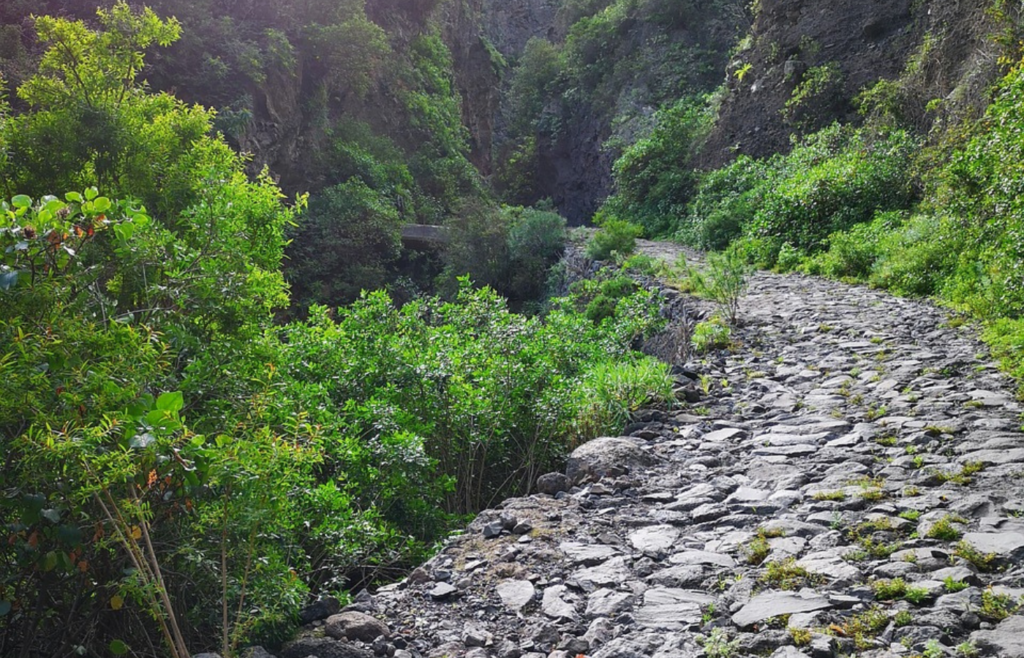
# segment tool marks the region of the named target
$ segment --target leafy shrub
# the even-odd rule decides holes
[[[445,267],[438,279],[438,287],[442,294],[452,297],[460,287],[459,278],[467,275],[478,285],[490,286],[506,297],[517,307],[539,303],[546,293],[548,273],[564,252],[566,237],[565,219],[553,212],[519,207],[498,207],[473,199],[466,199],[459,213],[448,220],[450,240],[443,253]]]
[[[563,254],[567,236],[565,219],[554,212],[528,208],[506,209],[512,216],[508,239],[509,266],[511,270],[509,285],[506,295],[513,301],[538,300],[544,296],[548,272]]]
[[[805,130],[814,129],[816,117],[837,115],[844,101],[843,93],[844,78],[841,66],[836,62],[833,61],[807,69],[782,110],[783,117],[791,124]]]
[[[712,116],[706,100],[687,98],[658,113],[655,128],[649,137],[641,139],[627,149],[613,166],[618,193],[606,202],[603,212],[617,218],[630,220],[640,225],[647,236],[664,236],[675,232],[678,228],[677,223],[696,187],[697,177],[690,163],[710,129]]]
[[[696,353],[704,354],[713,350],[727,348],[731,343],[731,332],[728,326],[718,318],[713,318],[712,320],[698,323],[693,331],[692,343]]]
[[[869,220],[879,211],[904,209],[912,199],[908,175],[909,158],[914,146],[914,140],[905,132],[894,132],[883,138],[872,138],[863,132],[855,133],[834,127],[817,134],[787,157],[781,174],[757,211],[748,230],[753,236],[775,241],[774,254],[765,254],[773,264],[782,242],[812,252],[822,250],[829,235]]]
[[[667,364],[645,357],[632,361],[607,363],[591,369],[582,380],[575,393],[577,435],[589,437],[599,436],[620,431],[632,418],[633,413],[644,408],[668,405],[675,399]]]
[[[383,288],[389,264],[398,258],[401,248],[401,234],[402,218],[391,199],[371,188],[359,178],[351,178],[348,182],[325,190],[312,200],[306,213],[292,233],[292,242],[289,248],[290,261],[288,275],[298,307],[305,308],[314,303],[338,306],[354,301],[362,291]]]
[[[899,230],[903,222],[903,216],[900,212],[879,213],[871,223],[856,225],[848,231],[834,233],[828,237],[828,249],[809,259],[801,269],[810,274],[818,274],[834,278],[846,278],[867,279],[873,271],[876,263],[883,255],[883,238]]]
[[[634,293],[638,288],[637,284],[630,278],[622,276],[603,281],[598,284],[596,295],[587,304],[585,312],[586,317],[596,324],[600,324],[604,320],[615,315],[619,301]]]
[[[608,260],[616,253],[622,256],[630,255],[635,250],[636,240],[642,233],[643,229],[636,225],[626,221],[609,217],[599,221],[600,229],[596,232],[588,243],[585,250],[587,257],[596,260]]]
[[[730,323],[735,324],[739,308],[739,302],[748,284],[748,268],[739,254],[733,251],[713,253],[707,255],[705,268],[688,268],[686,272],[692,291],[699,296],[713,300],[718,304],[722,313]]]
[[[685,218],[676,234],[678,240],[708,250],[723,250],[736,238],[740,236],[752,219],[766,192],[771,186],[776,167],[771,161],[757,160],[741,155],[733,162],[719,169],[701,174],[696,193],[688,205]]]

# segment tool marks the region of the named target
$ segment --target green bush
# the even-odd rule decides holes
[[[775,173],[774,161],[756,160],[746,156],[739,156],[734,162],[719,169],[702,173],[694,196],[687,206],[685,218],[675,236],[677,240],[707,250],[723,250],[735,239],[739,237],[750,222],[766,193],[770,190]]]
[[[905,209],[912,202],[912,192],[908,173],[910,157],[916,143],[906,132],[894,132],[884,137],[874,138],[863,132],[854,132],[834,126],[812,137],[786,158],[780,175],[756,212],[748,230],[754,236],[775,242],[766,259],[772,265],[782,244],[786,243],[812,253],[824,249],[828,235],[871,220],[876,212]]]
[[[597,286],[596,293],[586,306],[585,316],[595,324],[599,324],[604,320],[615,315],[619,301],[629,296],[637,291],[638,286],[631,278],[620,276],[600,282]]]
[[[731,343],[731,332],[728,326],[720,319],[716,317],[708,321],[697,323],[692,338],[692,345],[698,354],[704,354],[712,350],[728,348]]]
[[[632,254],[636,247],[636,239],[642,234],[643,228],[623,220],[612,218],[607,218],[599,221],[600,228],[587,244],[585,252],[588,258],[595,260],[610,260],[615,253],[624,256]]]
[[[293,303],[302,310],[313,304],[342,305],[356,300],[362,291],[382,288],[385,284],[389,265],[397,259],[401,250],[401,230],[403,219],[391,198],[373,189],[358,178],[351,178],[348,182],[326,189],[314,198],[298,224],[291,232],[292,241],[289,247],[288,279],[293,290]]]
[[[668,365],[650,358],[640,358],[631,362],[606,363],[590,370],[575,391],[576,406],[575,419],[578,434],[582,436],[599,436],[620,431],[632,419],[635,412],[644,408],[669,405],[675,400]]]
[[[687,98],[658,113],[654,131],[625,150],[613,166],[618,193],[607,201],[602,212],[619,219],[625,219],[640,225],[648,237],[670,235],[678,229],[678,218],[683,214],[697,183],[697,176],[690,163],[711,127],[712,114],[707,100]]]
[[[871,223],[856,225],[848,231],[834,233],[828,237],[828,249],[807,260],[801,269],[810,274],[817,274],[839,279],[848,278],[866,280],[872,273],[876,264],[883,255],[883,240],[886,236],[899,231],[903,223],[903,214],[898,212],[880,213]]]
[[[705,268],[686,267],[686,275],[692,291],[697,295],[714,301],[719,305],[720,311],[730,323],[735,324],[738,313],[740,300],[748,284],[749,269],[739,253],[732,251],[720,253],[711,253],[707,255]]]

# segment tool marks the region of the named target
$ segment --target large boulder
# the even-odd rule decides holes
[[[658,458],[644,450],[638,443],[627,438],[615,438],[606,437],[594,439],[580,446],[571,454],[567,462],[566,475],[575,485],[588,480],[597,480],[607,477],[617,477],[641,469],[653,466],[658,462]]]
[[[383,622],[365,613],[354,611],[346,611],[329,617],[326,622],[325,631],[328,636],[337,639],[359,640],[369,643],[381,636],[387,637],[390,632],[388,627]]]
[[[988,655],[993,655],[1005,658],[1024,658],[1024,617],[1014,615],[1003,621],[993,630],[984,630],[975,632],[971,636],[971,641]]]
[[[307,658],[312,655],[321,658],[374,658],[373,651],[345,642],[341,642],[328,638],[305,636],[285,644],[280,653],[281,658]]]

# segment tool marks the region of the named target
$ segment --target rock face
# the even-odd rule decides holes
[[[709,385],[699,401],[667,412],[644,412],[626,436],[581,445],[571,467],[575,484],[566,491],[511,499],[484,513],[404,582],[385,587],[363,603],[393,631],[371,642],[314,638],[287,647],[282,658],[388,655],[417,658],[700,658],[728,644],[734,657],[919,656],[935,641],[952,657],[955,646],[971,641],[983,656],[1024,656],[1024,617],[997,618],[1015,608],[1024,580],[1024,477],[1024,438],[1012,389],[967,328],[949,328],[944,312],[926,304],[820,279],[757,273],[740,308],[745,323],[734,331],[744,348],[708,355],[676,369],[687,382],[702,374]],[[646,251],[674,260],[678,248],[642,243]],[[995,451],[1005,459],[984,459]]]
[[[868,2],[861,0],[760,0],[748,47],[736,53],[724,79],[729,91],[719,111],[719,119],[706,144],[701,164],[706,167],[719,167],[740,153],[760,157],[790,150],[789,134],[805,134],[839,119],[858,121],[853,99],[880,79],[895,79],[906,71],[910,57],[926,52],[918,68],[927,72],[915,78],[913,102],[922,107],[932,98],[943,98],[956,105],[976,105],[985,101],[984,90],[998,71],[988,60],[995,57],[995,45],[987,36],[995,28],[986,14],[987,0],[966,0],[954,3],[922,3],[911,0]],[[799,116],[787,115],[785,106],[810,70],[830,64],[842,71],[831,94],[813,100]],[[922,115],[901,117],[925,131],[934,117]],[[735,72],[746,67],[744,75]]]

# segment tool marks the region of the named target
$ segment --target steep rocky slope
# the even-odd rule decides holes
[[[761,0],[750,34],[740,44],[724,78],[729,89],[702,159],[705,166],[720,166],[739,153],[762,157],[790,149],[789,135],[807,133],[839,119],[857,121],[857,96],[880,80],[903,79],[903,86],[887,102],[900,104],[920,131],[926,131],[938,118],[978,111],[987,103],[985,88],[995,80],[998,45],[993,37],[1004,27],[993,17],[988,0],[966,0],[956,3],[902,0],[888,2],[788,0]],[[832,78],[811,81],[812,72],[835,66]],[[808,92],[801,107],[790,105],[802,88]],[[930,113],[923,112],[926,105],[935,98],[941,102]]]
[[[1019,560],[1024,554],[1024,453],[1017,401],[969,328],[952,328],[945,312],[925,303],[819,279],[759,273],[744,300],[737,348],[678,370],[694,402],[679,411],[647,413],[620,438],[585,443],[570,459],[566,475],[543,477],[541,492],[485,512],[437,556],[399,584],[359,596],[345,615],[314,623],[280,654],[285,658],[393,656],[659,658],[766,655],[788,657],[954,655],[954,648],[1002,657],[1024,656],[1017,610],[1024,574]],[[675,248],[647,245],[652,254],[675,255]],[[700,308],[669,291],[672,305]]]

